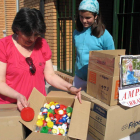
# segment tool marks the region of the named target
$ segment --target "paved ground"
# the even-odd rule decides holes
[[[45,88],[48,95],[50,91],[60,91],[60,90],[55,88],[52,86],[48,84],[47,85],[46,83]]]

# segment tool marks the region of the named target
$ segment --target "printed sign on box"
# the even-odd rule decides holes
[[[129,107],[133,107],[140,104],[140,87],[133,87],[135,88],[131,88],[119,90],[119,103],[125,106]]]

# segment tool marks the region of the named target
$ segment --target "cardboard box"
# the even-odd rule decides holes
[[[24,140],[25,138],[23,126],[19,121],[20,119],[20,114],[18,110],[17,111],[17,106],[14,104],[1,104],[0,107],[0,140]]]
[[[76,100],[74,95],[71,95],[66,92],[60,91],[51,91],[48,95],[47,97],[43,96],[38,90],[34,88],[29,98],[30,106],[34,109],[35,113],[35,115],[34,119],[30,122],[26,122],[22,120],[21,121],[25,126],[29,128],[33,132],[25,139],[28,140],[42,140],[46,139],[51,140],[64,140],[71,139],[69,140],[75,139],[79,139],[86,140],[88,128],[89,119],[90,111],[90,107],[91,103],[87,101],[82,101],[82,103],[81,105],[77,99]],[[73,110],[70,125],[69,130],[67,136],[62,136],[49,134],[45,134],[36,132],[34,132],[35,125],[37,120],[37,117],[40,111],[40,109],[46,102],[50,102],[51,101],[57,102],[60,104],[73,107]]]
[[[120,105],[113,106],[109,106],[85,93],[82,93],[82,99],[86,100],[91,102],[91,107],[89,123],[89,128],[88,133],[96,140],[118,140],[127,136],[131,135],[140,131],[140,106],[136,106],[132,108],[127,108]]]
[[[118,94],[119,80],[119,76],[112,76],[99,72],[98,72],[94,70],[89,68],[88,71],[87,89],[87,93],[95,98],[96,98],[110,106],[118,104]]]
[[[125,55],[125,50],[123,49],[118,50],[120,49],[116,50],[104,50],[100,51],[102,50],[96,51],[90,51],[89,59],[89,63],[88,68],[104,73],[112,76],[119,76],[119,72],[120,68],[119,66],[120,60],[120,55]]]

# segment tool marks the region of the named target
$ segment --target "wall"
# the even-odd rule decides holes
[[[0,0],[0,6],[1,4],[0,9],[0,16],[1,14],[0,19],[0,38],[4,37],[3,36],[3,30],[5,30],[5,14],[4,5],[4,1],[2,0]]]
[[[13,33],[11,29],[12,23],[16,13],[16,0],[0,0],[0,16],[1,14],[0,19],[0,38],[3,38],[4,37],[3,32],[3,30],[6,30],[6,35],[11,35]]]
[[[5,8],[6,20],[5,18],[6,22],[6,34],[9,35],[13,34],[12,30],[11,29],[11,25],[12,27],[13,20],[16,14],[16,0],[5,0]]]
[[[26,7],[39,9],[39,4],[40,0],[20,0],[19,3],[19,9],[23,8],[21,7]]]
[[[56,4],[56,0],[45,0],[44,17],[47,28],[45,36],[45,38],[47,41],[51,49],[52,53],[52,59],[53,65],[56,65],[57,67],[57,17]]]

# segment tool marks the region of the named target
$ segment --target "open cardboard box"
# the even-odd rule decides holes
[[[17,105],[15,104],[1,104],[0,107],[0,140],[21,140],[25,139],[25,135],[23,125],[19,122],[20,118],[20,114],[18,110],[17,109]]]
[[[130,135],[140,132],[140,105],[136,106],[132,108],[128,108],[120,105],[110,106],[109,106],[102,102],[87,94],[83,92],[82,93],[82,99],[86,100],[91,102],[91,109],[90,113],[89,126],[88,133],[96,140],[118,140]]]
[[[104,50],[94,51],[90,51],[89,59],[89,63],[88,68],[92,69],[96,71],[97,71],[113,76],[119,76],[120,66],[119,68],[120,58],[121,55],[125,55],[125,49],[119,49],[117,50]]]
[[[29,98],[30,106],[30,107],[34,109],[35,113],[34,119],[32,121],[28,122],[21,120],[22,123],[31,130],[32,130],[32,133],[25,139],[28,140],[42,140],[46,139],[51,140],[66,140],[71,139],[69,140],[75,139],[79,139],[86,140],[87,136],[88,127],[90,111],[90,107],[91,103],[87,101],[82,100],[82,104],[81,105],[77,99],[75,99],[75,96],[63,91],[51,91],[46,97],[40,93],[37,89],[34,88]],[[44,103],[48,102],[52,102],[51,101],[57,102],[64,105],[73,107],[73,110],[70,124],[69,129],[67,136],[63,136],[48,134],[41,133],[35,132],[34,131],[37,119],[37,117],[40,111],[40,108],[44,106]]]

